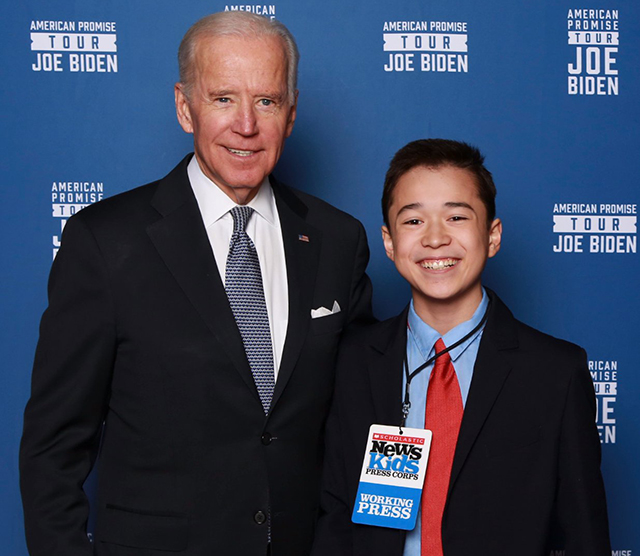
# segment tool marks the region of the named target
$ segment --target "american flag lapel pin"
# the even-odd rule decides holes
[[[309,243],[309,238],[307,235],[299,234],[298,237],[299,241],[301,241]]]

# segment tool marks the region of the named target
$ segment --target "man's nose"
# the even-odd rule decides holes
[[[255,110],[255,108],[252,103],[246,102],[242,102],[238,106],[232,126],[232,131],[241,135],[248,136],[255,135],[257,132],[257,120]]]

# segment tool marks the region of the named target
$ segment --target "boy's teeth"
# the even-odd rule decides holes
[[[438,260],[422,261],[421,264],[424,268],[434,270],[440,270],[451,267],[457,264],[457,260],[451,259],[442,259]]]

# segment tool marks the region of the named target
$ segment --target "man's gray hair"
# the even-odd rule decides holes
[[[190,99],[195,77],[194,58],[195,50],[199,40],[206,37],[231,36],[251,38],[273,36],[281,39],[286,57],[288,69],[287,82],[289,103],[294,104],[297,84],[299,53],[294,37],[284,24],[266,17],[248,12],[236,11],[229,11],[215,13],[204,17],[195,23],[187,32],[182,39],[178,52],[179,74],[183,92]]]

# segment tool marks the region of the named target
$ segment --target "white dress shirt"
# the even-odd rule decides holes
[[[255,196],[247,205],[256,211],[247,224],[246,232],[254,243],[260,263],[265,298],[269,319],[274,358],[274,371],[276,380],[284,346],[288,322],[288,287],[284,247],[279,217],[272,189],[266,177]],[[224,284],[226,273],[226,264],[233,227],[233,218],[229,211],[235,207],[236,203],[202,172],[194,155],[187,168],[189,180],[198,204],[221,278]]]

